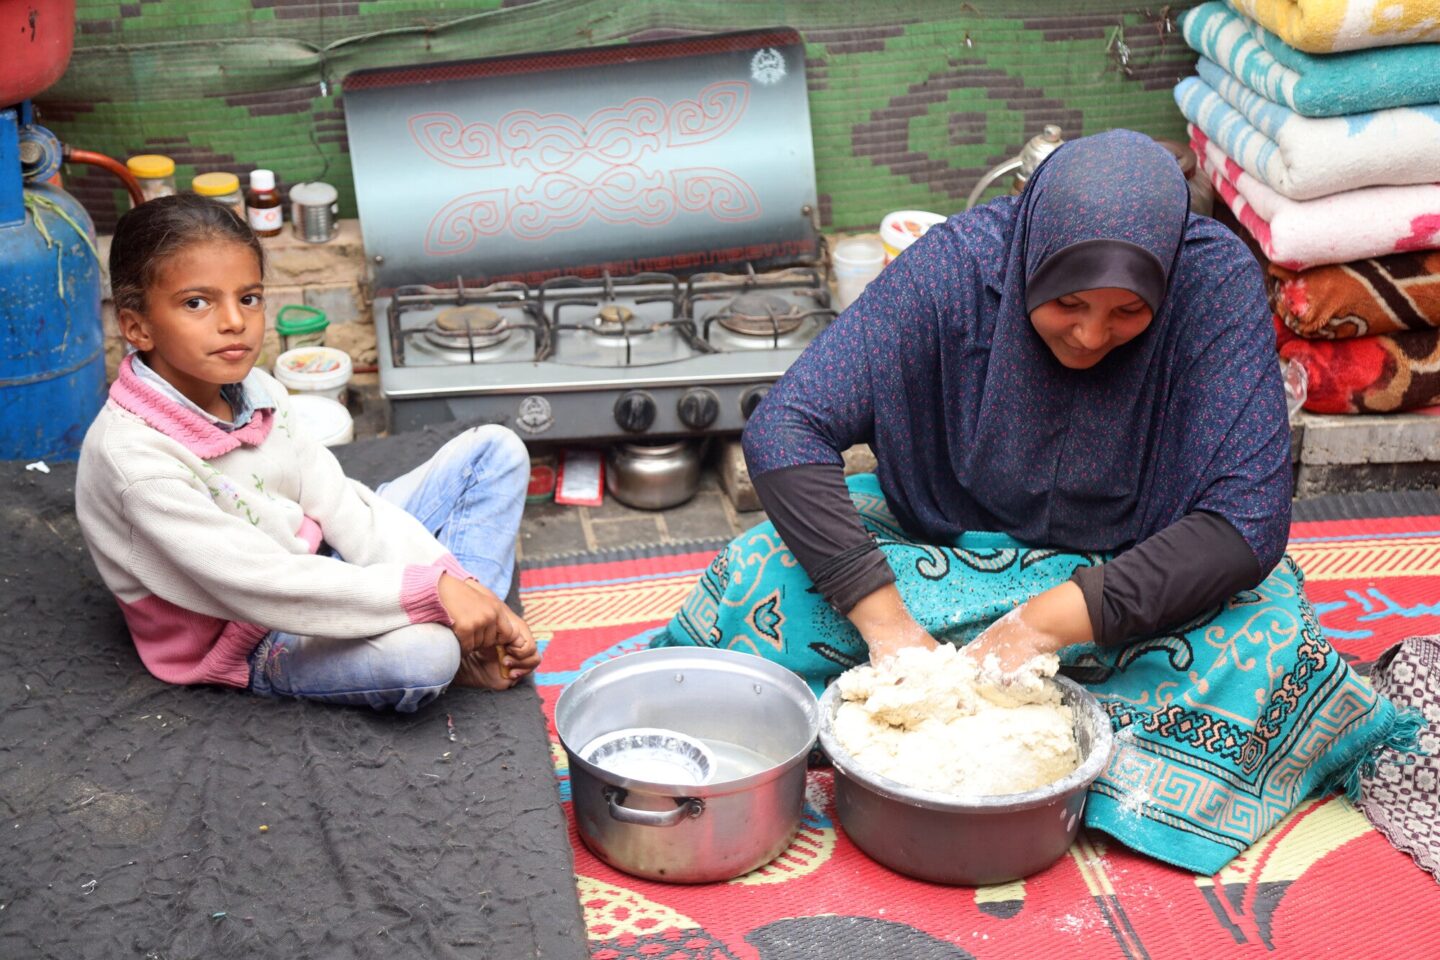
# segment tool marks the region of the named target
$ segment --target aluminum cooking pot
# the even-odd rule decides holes
[[[977,797],[959,797],[911,787],[863,769],[834,736],[833,721],[841,702],[838,686],[829,686],[821,700],[820,742],[835,766],[835,796],[838,818],[847,835],[871,858],[896,871],[930,882],[974,886],[1007,882],[1041,871],[1063,855],[1075,839],[1089,786],[1107,766],[1115,743],[1111,723],[1097,699],[1080,685],[1065,677],[1055,677],[1065,703],[1074,710],[1081,763],[1075,771],[1056,783],[1022,793]]]
[[[555,724],[568,757],[574,810],[581,839],[600,859],[622,871],[645,878],[680,883],[726,881],[765,864],[786,849],[799,825],[803,807],[807,756],[819,729],[819,708],[813,693],[797,675],[761,657],[725,650],[685,647],[648,650],[621,656],[587,671],[563,692],[555,707]],[[660,783],[625,777],[581,755],[588,744],[627,729],[668,730],[703,743],[716,767],[703,783]]]

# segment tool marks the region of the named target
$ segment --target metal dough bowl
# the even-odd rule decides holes
[[[835,797],[839,821],[848,836],[873,859],[897,872],[935,883],[975,886],[1008,882],[1040,871],[1064,855],[1076,836],[1088,788],[1106,767],[1115,743],[1110,721],[1096,698],[1076,682],[1060,676],[1051,681],[1061,688],[1062,699],[1076,714],[1076,737],[1082,759],[1078,768],[1060,781],[1031,791],[993,796],[963,797],[914,788],[863,769],[835,737],[833,720],[842,701],[837,684],[832,684],[820,699],[820,743],[835,766]]]
[[[607,661],[585,672],[562,693],[555,707],[555,725],[569,759],[574,812],[580,837],[602,860],[627,873],[666,882],[701,883],[731,879],[769,862],[787,847],[799,824],[803,808],[807,758],[819,726],[819,706],[811,690],[796,674],[759,656],[712,648],[676,647],[635,652]],[[664,782],[639,779],[604,765],[605,758],[589,748],[616,734],[634,740],[638,729],[663,742],[697,741],[711,761],[702,783],[692,774]],[[636,766],[630,772],[664,768]]]

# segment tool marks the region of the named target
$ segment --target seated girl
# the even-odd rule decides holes
[[[346,477],[332,453],[309,436],[277,381],[255,367],[265,330],[263,249],[249,228],[226,207],[193,194],[148,201],[120,218],[110,254],[110,273],[120,330],[132,348],[82,446],[76,486],[77,519],[100,574],[119,603],[143,664],[157,678],[175,684],[214,683],[267,694],[414,712],[453,683],[499,689],[510,687],[539,665],[538,651],[527,625],[503,603],[514,572],[514,547],[529,473],[524,443],[502,426],[486,426],[465,432],[444,445],[428,462],[374,491]]]

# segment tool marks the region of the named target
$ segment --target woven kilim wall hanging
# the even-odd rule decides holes
[[[78,0],[75,53],[65,77],[38,100],[44,120],[67,143],[119,157],[153,151],[173,156],[182,189],[197,171],[274,168],[283,185],[320,178],[339,188],[342,216],[356,215],[341,93],[344,76],[357,68],[483,57],[780,25],[794,27],[804,36],[822,224],[829,230],[874,229],[885,212],[908,207],[954,213],[985,170],[1010,156],[1046,123],[1059,123],[1067,138],[1121,126],[1172,139],[1183,137],[1184,124],[1169,92],[1178,79],[1193,72],[1195,57],[1180,37],[1175,21],[1192,3],[1147,6],[1118,0],[1037,0],[1027,3],[939,0],[881,2],[773,0],[619,0],[452,0],[443,5],[421,0],[131,0]],[[89,166],[65,168],[66,185],[107,232],[126,204],[112,177]]]

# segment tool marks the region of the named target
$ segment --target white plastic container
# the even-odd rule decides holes
[[[856,300],[869,282],[879,275],[885,264],[884,249],[880,241],[872,236],[858,236],[840,241],[833,250],[832,260],[836,281],[836,309],[843,311]]]
[[[346,444],[354,440],[354,425],[353,418],[343,404],[336,400],[313,394],[297,394],[290,399],[291,408],[312,437],[325,446],[330,447]]]
[[[881,241],[884,246],[885,264],[889,263],[931,227],[944,221],[949,218],[942,215],[920,210],[903,210],[890,213],[881,221],[880,234]]]
[[[277,358],[274,369],[275,376],[291,393],[321,396],[339,402],[352,375],[352,362],[348,354],[341,350],[322,346],[307,346],[284,352]]]

